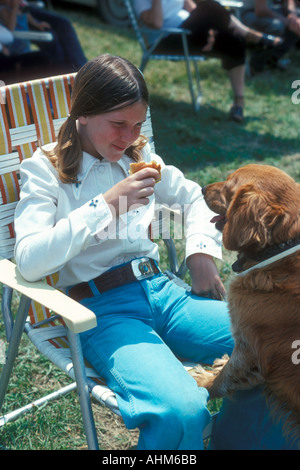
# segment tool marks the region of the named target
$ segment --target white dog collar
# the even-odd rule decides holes
[[[265,267],[276,262],[277,261],[290,255],[300,250],[300,245],[297,245],[283,252],[259,263],[253,266],[246,270],[236,274],[238,276],[244,276],[250,272],[256,269],[260,269]]]

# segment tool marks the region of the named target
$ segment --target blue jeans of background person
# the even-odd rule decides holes
[[[263,393],[263,387],[258,387],[254,389],[237,392],[232,399],[224,399],[222,408],[215,424],[210,446],[211,450],[293,450],[297,450],[296,443],[286,440],[282,433],[283,422],[271,419],[269,411]]]
[[[232,351],[233,343],[230,333],[230,325],[226,303],[197,297],[176,286],[163,275],[159,274],[149,279],[132,283],[86,299],[81,302],[96,313],[98,324],[96,328],[81,334],[81,340],[85,357],[106,380],[108,385],[116,394],[122,416],[127,427],[140,429],[138,449],[157,450],[198,450],[203,448],[202,437],[202,429],[211,421],[207,406],[208,393],[205,389],[199,388],[180,363],[177,357],[211,364],[215,358]],[[255,411],[244,402],[243,407],[248,410],[247,419],[257,423]],[[231,422],[229,417],[226,439],[230,436]],[[252,435],[246,432],[246,437],[251,444]],[[97,295],[96,288],[91,280],[90,286]]]
[[[299,37],[288,29],[282,21],[274,17],[257,17],[254,11],[250,10],[246,10],[242,13],[241,18],[243,23],[248,26],[264,33],[282,37],[283,43],[275,48],[274,48],[269,51],[263,51],[265,56],[262,56],[262,60],[266,63],[268,58],[270,57],[276,62],[295,47],[295,46],[299,41]],[[271,9],[279,15],[286,17],[286,11],[284,7],[276,6]],[[253,52],[253,57],[259,55],[259,52]]]
[[[254,10],[245,9],[245,11],[242,11],[241,16],[243,23],[250,27],[258,30],[267,34],[271,34],[277,36],[284,36],[285,27],[284,23],[277,18],[273,17],[260,17],[256,16]],[[271,9],[279,15],[285,16],[285,10],[281,7],[278,6]]]
[[[30,7],[31,14],[39,21],[47,21],[51,26],[51,31],[54,37],[54,40],[50,42],[36,42],[36,43],[44,54],[48,57],[49,61],[54,64],[63,63],[69,64],[73,69],[74,73],[88,61],[84,53],[76,33],[71,22],[65,17],[43,9],[32,7]]]

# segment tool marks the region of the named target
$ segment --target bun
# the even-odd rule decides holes
[[[156,162],[153,160],[149,163],[147,163],[143,161],[132,163],[130,165],[129,174],[133,174],[139,171],[144,168],[148,167],[156,169],[159,173],[160,176],[161,174],[161,165]],[[162,177],[158,177],[160,178],[156,180],[156,183],[160,181]]]

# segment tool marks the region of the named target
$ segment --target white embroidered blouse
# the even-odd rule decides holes
[[[148,229],[154,214],[156,204],[165,204],[171,207],[185,208],[185,221],[186,257],[196,253],[205,253],[221,259],[221,235],[210,221],[213,215],[206,205],[199,185],[185,178],[181,171],[172,166],[165,165],[160,157],[151,153],[149,143],[143,150],[143,157],[145,161],[155,160],[162,165],[162,180],[154,186],[154,194],[147,205],[134,208],[116,218],[101,195],[115,184],[127,176],[131,159],[125,155],[116,163],[111,163],[105,159],[101,161],[84,152],[81,171],[78,176],[78,184],[65,184],[60,181],[56,170],[39,148],[31,158],[21,162],[21,177],[22,181],[21,198],[16,210],[15,222],[16,238],[15,258],[22,274],[27,280],[34,281],[42,278],[46,275],[59,271],[58,287],[65,287],[93,279],[112,267],[142,256],[148,256],[159,261],[158,245],[148,238]],[[50,144],[44,148],[48,149],[55,144]]]

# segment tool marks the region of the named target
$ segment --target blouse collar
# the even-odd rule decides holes
[[[79,199],[81,191],[82,184],[88,175],[90,171],[95,164],[106,165],[111,165],[111,162],[110,162],[104,158],[101,161],[88,153],[84,151],[83,154],[81,168],[77,176],[77,182],[73,183],[73,188],[75,199]],[[128,176],[129,166],[132,161],[131,158],[124,154],[119,161],[115,162],[115,164],[119,165],[123,171],[125,177]]]

